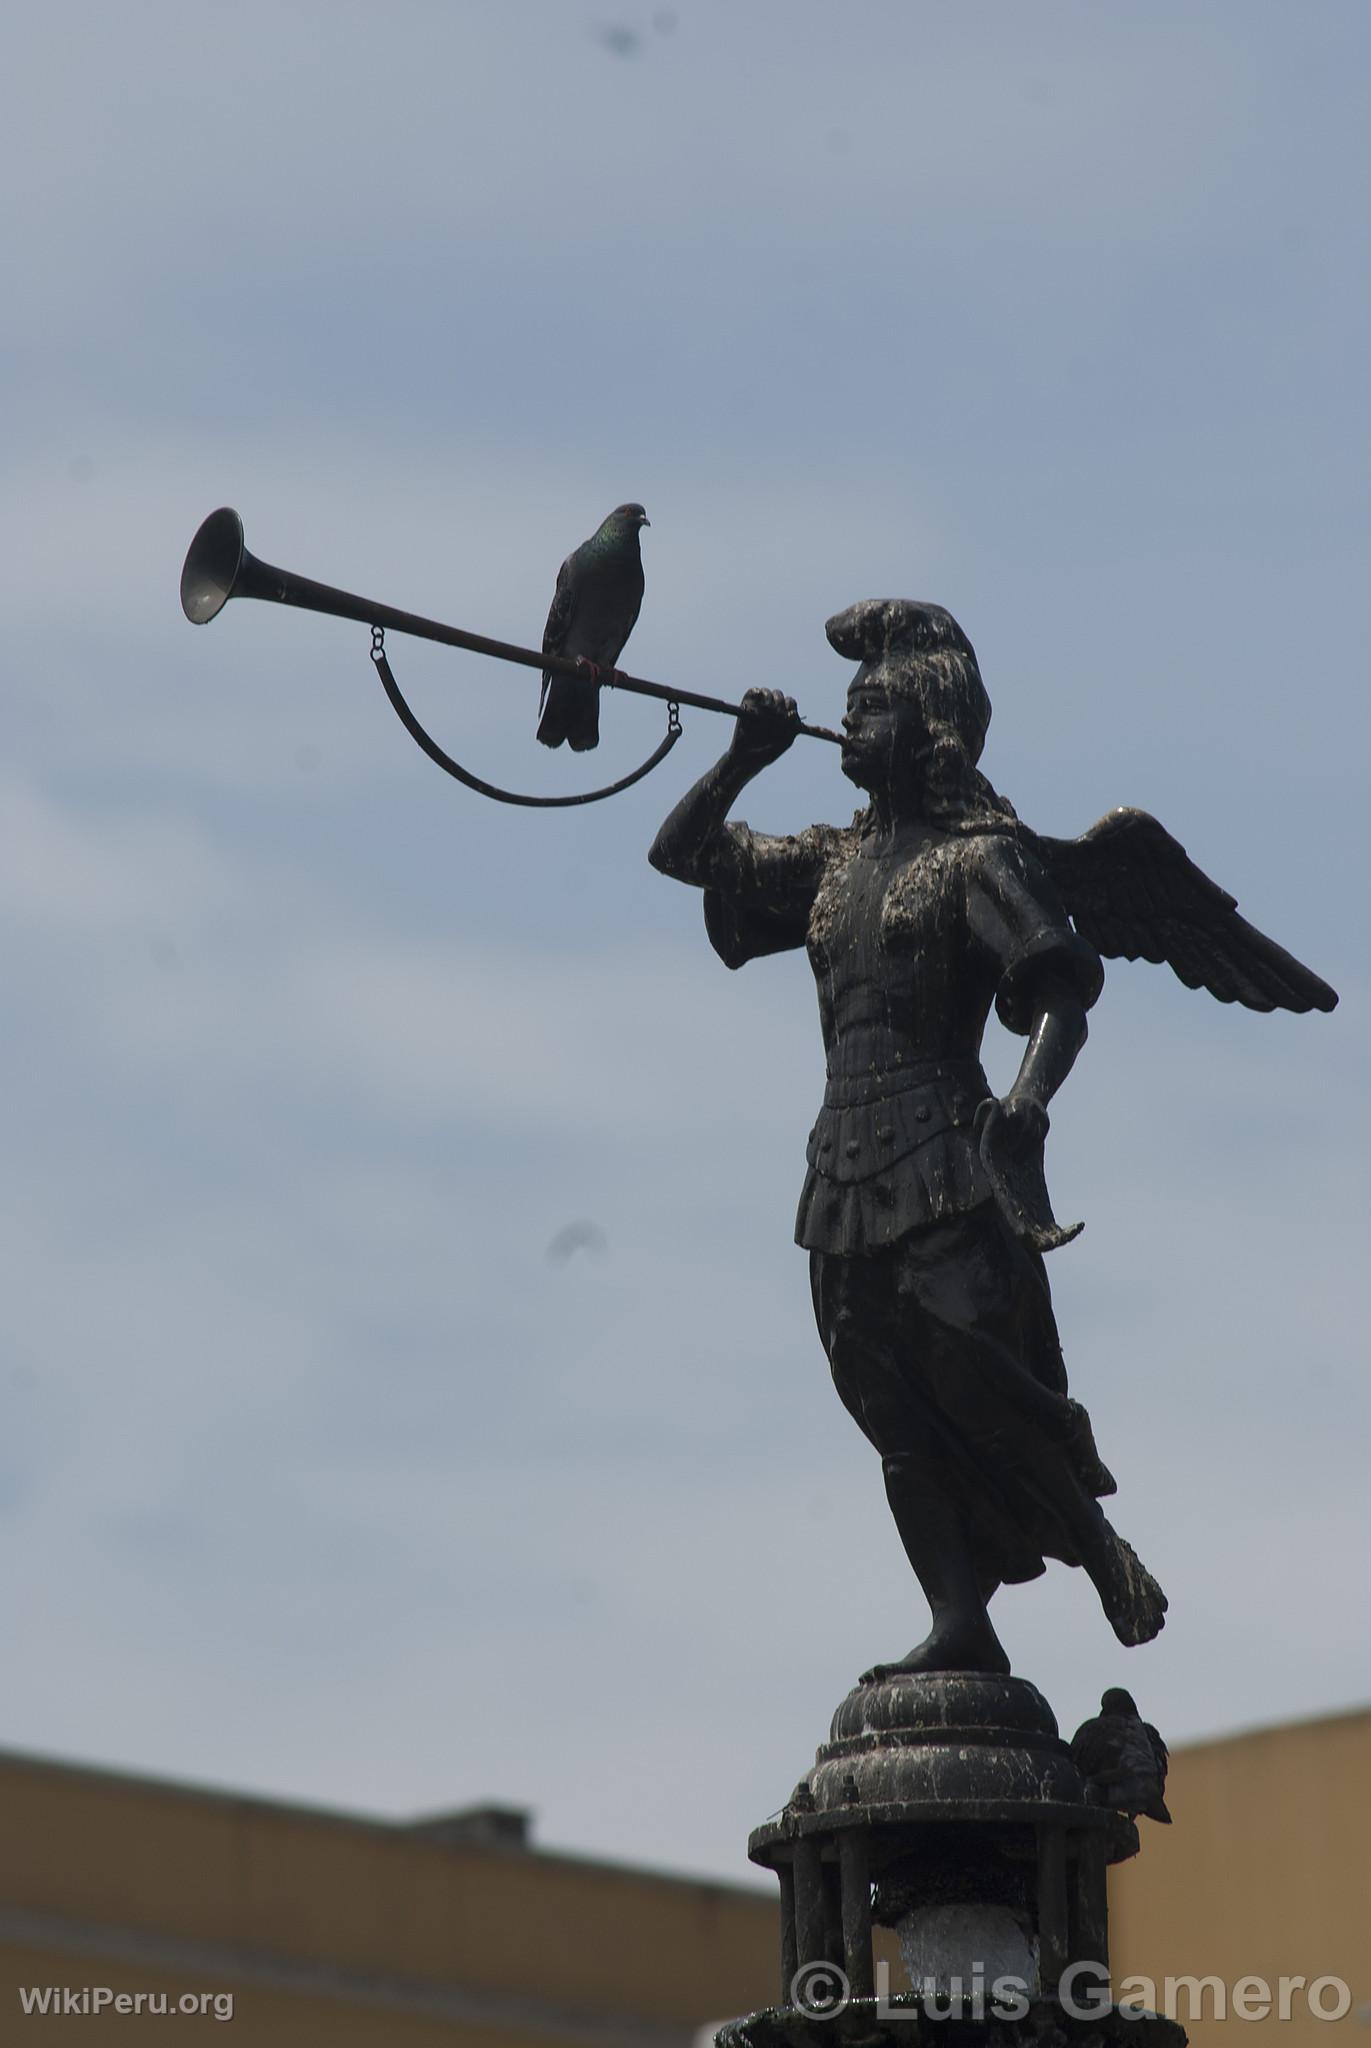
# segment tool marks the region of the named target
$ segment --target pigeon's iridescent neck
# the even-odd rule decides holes
[[[588,544],[598,552],[617,550],[638,552],[638,528],[630,522],[611,516],[605,520]]]

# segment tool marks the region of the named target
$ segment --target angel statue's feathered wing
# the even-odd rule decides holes
[[[1237,1002],[1253,1010],[1332,1011],[1339,998],[1326,982],[1237,914],[1236,899],[1205,875],[1155,817],[1135,808],[1114,809],[1074,841],[1026,834],[1052,878],[1077,929],[1103,956],[1166,962],[1186,986],[1206,989],[1222,1002]]]

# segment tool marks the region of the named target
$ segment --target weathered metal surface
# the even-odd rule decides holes
[[[1234,899],[1199,871],[1155,818],[1116,810],[1074,842],[1041,836],[1026,826],[977,766],[992,711],[970,640],[942,606],[899,599],[862,601],[827,622],[833,648],[860,664],[847,691],[842,770],[869,800],[851,822],[774,838],[728,819],[745,786],[794,742],[796,706],[778,691],[748,690],[730,747],[664,822],[649,856],[658,870],[703,889],[707,934],[727,965],[804,947],[815,975],[828,1066],[824,1098],[810,1139],[795,1236],[809,1253],[815,1314],[840,1398],[880,1456],[892,1518],[931,1612],[931,1630],[910,1652],[865,1674],[1007,1673],[1010,1665],[987,1611],[997,1587],[1037,1577],[1051,1558],[1086,1570],[1114,1632],[1128,1646],[1152,1640],[1164,1624],[1166,1596],[1099,1506],[1115,1489],[1084,1408],[1070,1394],[1042,1255],[1075,1235],[1055,1222],[1042,1169],[1050,1103],[1081,1050],[1108,956],[1167,961],[1184,982],[1257,1010],[1332,1008],[1337,996],[1322,980],[1238,916]],[[997,1100],[979,1062],[990,1011],[1027,1041],[1016,1081]],[[894,1765],[856,1765],[861,1799],[893,1798]],[[922,1792],[936,1797],[940,1758]],[[1005,1790],[1026,1791],[1006,1765]]]

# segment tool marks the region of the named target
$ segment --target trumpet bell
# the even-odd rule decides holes
[[[181,573],[180,598],[184,614],[191,623],[207,623],[215,617],[234,592],[245,554],[243,522],[235,509],[223,506],[205,518],[190,544]]]

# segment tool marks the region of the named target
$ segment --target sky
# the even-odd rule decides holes
[[[1119,802],[1152,810],[1255,920],[1340,989],[1332,1017],[1258,1017],[1185,990],[1165,969],[1116,963],[1053,1124],[1048,1167],[1058,1215],[1088,1227],[1050,1266],[1069,1370],[1120,1488],[1111,1514],[1171,1594],[1162,1638],[1124,1652],[1082,1574],[1060,1567],[995,1602],[1003,1640],[1069,1730],[1121,1682],[1172,1742],[1366,1704],[1366,1174],[1365,589],[1371,20],[1359,0],[1153,4],[615,0],[11,4],[2,24],[5,737],[0,787],[4,1090],[0,1311],[0,1745],[397,1818],[495,1800],[531,1807],[542,1843],[747,1882],[746,1833],[783,1803],[861,1668],[919,1639],[927,1617],[887,1517],[877,1462],[833,1395],[791,1226],[823,1070],[809,969],[794,953],[728,973],[707,947],[698,899],[644,859],[659,820],[728,739],[724,720],[694,712],[668,765],[616,802],[562,814],[496,808],[448,782],[405,737],[372,676],[363,626],[246,602],[193,629],[177,607],[179,564],[198,522],[227,502],[266,561],[493,636],[537,643],[559,561],[621,499],[646,503],[646,601],[625,661],[635,672],[727,698],[762,683],[833,723],[850,672],[824,642],[823,619],[861,596],[914,595],[949,605],[974,640],[996,711],[983,766],[1039,830],[1070,835]],[[661,707],[611,697],[595,756],[537,748],[535,675],[392,635],[396,674],[443,743],[494,781],[554,792],[618,776],[656,745]],[[802,741],[738,806],[770,831],[852,813],[833,749]],[[987,1068],[1006,1087],[1016,1048],[993,1026]]]

